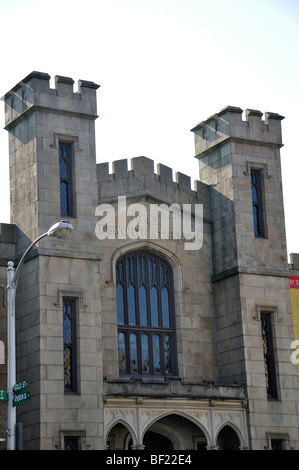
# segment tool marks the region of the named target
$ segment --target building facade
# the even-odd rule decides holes
[[[229,106],[193,128],[196,158],[199,162],[199,179],[192,187],[189,177],[160,164],[155,172],[154,162],[146,157],[132,158],[130,168],[127,160],[114,161],[111,174],[108,163],[96,163],[94,123],[97,117],[97,84],[80,79],[77,92],[73,91],[73,79],[56,75],[54,89],[50,88],[48,74],[33,72],[5,95],[5,124],[9,137],[11,224],[1,224],[1,278],[4,301],[0,311],[0,337],[3,352],[0,367],[1,389],[6,387],[7,335],[5,294],[7,262],[11,259],[16,265],[28,245],[60,219],[68,219],[73,225],[72,235],[65,240],[43,238],[28,255],[19,280],[16,303],[17,341],[17,380],[27,380],[32,399],[17,407],[17,421],[23,424],[23,449],[144,449],[149,450],[280,449],[299,449],[298,420],[299,391],[297,369],[290,359],[292,342],[294,338],[289,278],[299,274],[296,255],[290,265],[287,258],[280,160],[282,115],[247,110],[243,120],[241,109]],[[6,403],[1,402],[0,417],[5,429]]]

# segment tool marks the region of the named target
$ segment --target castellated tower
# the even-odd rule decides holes
[[[220,276],[229,269],[235,268],[249,273],[252,272],[262,274],[281,270],[281,263],[287,269],[286,243],[280,160],[280,150],[282,146],[281,127],[282,116],[272,113],[266,113],[264,122],[260,111],[246,109],[246,120],[242,120],[242,109],[229,106],[192,129],[195,135],[196,155],[199,161],[200,180],[211,187],[211,216],[213,225],[214,265],[214,276]],[[254,221],[253,212],[252,190],[257,191],[256,211]],[[255,190],[251,184],[252,178],[257,178]]]
[[[51,225],[62,218],[72,218],[75,230],[69,250],[82,251],[82,237],[87,237],[91,230],[90,221],[94,215],[94,208],[97,202],[97,192],[95,150],[95,137],[94,122],[97,117],[96,91],[99,86],[91,82],[79,80],[77,93],[72,92],[74,81],[69,77],[55,76],[55,89],[50,89],[49,84],[50,76],[44,73],[32,72],[5,95],[5,128],[9,134],[11,205],[11,222],[15,224],[23,234],[33,240],[42,233],[46,232]],[[67,156],[61,157],[58,152],[66,152]],[[46,241],[42,247],[48,246]]]
[[[33,71],[5,95],[5,127],[9,134],[10,179],[11,199],[11,222],[17,226],[17,249],[16,264],[30,243],[61,219],[70,220],[74,229],[66,240],[45,237],[30,253],[23,267],[17,291],[17,380],[27,380],[30,385],[31,399],[30,405],[18,409],[18,420],[23,422],[25,448],[39,449],[61,447],[64,441],[63,429],[67,428],[71,434],[82,429],[82,447],[87,434],[94,447],[99,448],[98,438],[101,425],[101,409],[95,411],[95,403],[100,392],[99,377],[101,366],[99,315],[98,273],[100,256],[96,245],[94,212],[98,196],[96,171],[94,122],[97,117],[96,91],[99,86],[92,82],[79,80],[77,93],[73,91],[74,81],[69,77],[55,76],[55,90],[49,87],[50,75]],[[67,354],[63,340],[68,335],[74,335],[75,330],[77,335],[76,358],[69,364],[75,376],[80,369],[80,390],[73,390],[77,395],[66,393],[73,385],[64,383],[64,369],[63,356]],[[85,406],[81,415],[70,418],[68,409],[71,401],[76,415],[84,399]],[[71,318],[72,328],[66,333],[62,311]]]
[[[289,358],[290,334],[292,327],[292,312],[290,303],[289,282],[290,273],[287,258],[280,158],[280,150],[282,146],[281,127],[282,116],[274,113],[266,113],[263,121],[261,111],[246,109],[244,121],[241,108],[229,106],[194,127],[196,155],[199,161],[200,180],[209,186],[211,219],[213,270],[212,276],[216,322],[219,379],[229,383],[234,379],[245,381],[248,395],[253,448],[258,448],[257,442],[265,433],[265,427],[273,425],[274,414],[281,420],[285,409],[290,405],[288,387],[298,386]],[[266,331],[271,337],[272,365],[276,362],[275,370],[266,370],[266,383],[261,338]],[[253,411],[263,409],[263,424]]]

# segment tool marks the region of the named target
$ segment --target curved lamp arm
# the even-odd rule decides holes
[[[48,231],[41,235],[30,244],[24,253],[19,262],[17,267],[13,278],[11,284],[14,287],[16,287],[20,270],[28,253],[38,241],[47,236],[54,236],[60,239],[66,238],[73,228],[72,224],[67,221],[63,220],[50,227]]]

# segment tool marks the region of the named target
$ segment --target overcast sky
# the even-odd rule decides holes
[[[0,0],[1,16],[0,40],[1,54],[0,96],[4,94],[33,70],[48,73],[51,77],[50,85],[54,88],[54,75],[63,75],[75,79],[74,91],[79,79],[90,80],[102,86],[98,91],[98,119],[96,123],[97,163],[144,155],[154,160],[155,164],[162,163],[190,176],[192,181],[199,179],[198,163],[194,157],[194,138],[189,129],[228,105],[279,113],[286,118],[282,121],[284,146],[281,150],[288,249],[288,253],[299,252],[298,219],[299,153],[297,142],[299,102],[298,95],[299,0],[121,0],[52,0],[48,2],[29,0]],[[1,191],[0,222],[9,222],[8,150],[8,136],[4,128],[4,107],[2,102],[0,138],[0,185]]]

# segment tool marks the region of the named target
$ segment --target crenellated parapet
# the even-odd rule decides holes
[[[5,107],[5,127],[9,135],[9,141],[11,208],[11,220],[20,230],[20,235],[17,239],[17,254],[21,253],[29,239],[34,240],[37,236],[62,217],[74,217],[74,235],[79,229],[83,233],[82,226],[87,226],[94,217],[94,206],[97,196],[95,141],[95,120],[97,116],[97,90],[100,86],[93,82],[80,80],[76,86],[73,79],[59,75],[55,76],[54,85],[50,84],[50,74],[33,71],[4,95]],[[62,144],[66,144],[68,151],[67,157],[64,161],[63,174],[60,161]],[[61,181],[63,177],[67,179],[68,190],[67,197],[61,193]],[[84,254],[93,250],[92,243],[84,245]],[[71,248],[72,252],[78,249],[82,251],[83,244],[76,241],[76,247]],[[43,248],[47,247],[47,241],[44,239]],[[79,225],[83,218],[87,224]],[[67,209],[61,206],[67,204]],[[73,242],[77,237],[73,236]]]
[[[245,114],[241,108],[228,106],[193,128],[195,139],[196,157],[199,161],[200,180],[210,188],[210,205],[213,239],[214,277],[218,279],[230,270],[232,266],[247,271],[281,273],[282,260],[287,273],[287,263],[284,209],[282,197],[282,181],[280,155],[282,143],[281,121],[285,118],[277,113],[264,113],[253,109],[246,109]],[[258,234],[254,232],[254,223],[256,223],[256,216],[253,210],[253,196],[255,187],[252,182],[255,174],[259,177],[259,218],[264,229]]]
[[[10,130],[16,124],[36,110],[50,112],[69,114],[69,116],[77,116],[93,120],[97,118],[97,111],[96,90],[100,87],[93,82],[82,80],[78,80],[78,91],[74,92],[73,88],[74,82],[72,78],[55,75],[55,89],[50,88],[50,74],[33,71],[3,96],[5,103],[5,129]]]
[[[195,143],[196,155],[203,154],[207,151],[214,149],[216,145],[223,144],[228,140],[242,142],[252,145],[260,145],[272,147],[282,147],[281,121],[284,117],[275,113],[266,112],[263,120],[263,114],[260,110],[246,109],[245,114],[245,120],[243,120],[243,110],[238,107],[228,106],[206,120],[201,122],[191,130],[195,136]]]
[[[179,172],[175,172],[175,179],[173,179],[173,169],[161,163],[157,165],[157,172],[155,174],[154,161],[144,156],[131,158],[131,170],[129,167],[127,159],[117,160],[112,163],[112,173],[109,173],[109,162],[97,164],[97,174],[99,189],[100,200],[107,198],[112,198],[122,194],[131,197],[145,195],[170,203],[179,202],[189,203],[199,200],[208,201],[208,187],[199,181],[195,180],[193,188],[191,185],[191,177]]]

